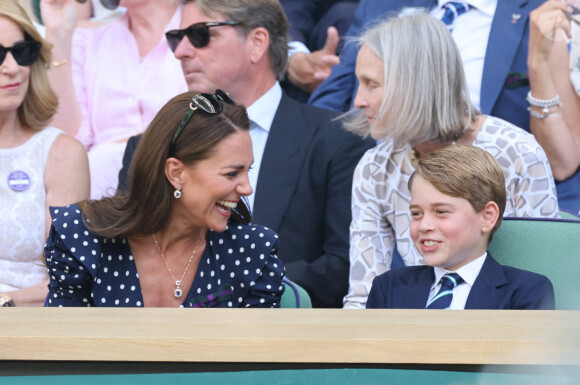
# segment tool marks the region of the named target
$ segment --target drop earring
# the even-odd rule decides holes
[[[182,195],[181,190],[180,192],[180,188],[179,188],[174,191],[174,195],[173,193],[175,199],[180,199]]]

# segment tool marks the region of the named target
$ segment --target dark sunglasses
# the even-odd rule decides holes
[[[232,21],[227,21],[223,22],[204,22],[196,23],[182,30],[171,30],[165,33],[170,48],[174,52],[184,36],[187,36],[191,44],[196,48],[201,48],[207,46],[210,40],[210,33],[209,28],[219,26],[223,26],[227,25],[232,26],[240,24],[240,23]]]
[[[171,142],[172,146],[191,118],[194,112],[199,109],[207,113],[212,115],[220,113],[222,110],[222,103],[233,105],[237,103],[231,98],[227,92],[217,89],[214,94],[204,93],[197,94],[192,98],[187,112],[176,131]]]
[[[34,41],[25,41],[14,44],[12,47],[5,47],[0,44],[0,64],[3,63],[8,52],[12,52],[11,53],[18,65],[23,66],[29,66],[33,64],[37,59],[40,51],[41,43]]]
[[[120,4],[120,0],[100,0],[101,4],[107,9],[112,10],[116,9],[119,5]],[[75,0],[80,3],[84,3],[88,0]]]

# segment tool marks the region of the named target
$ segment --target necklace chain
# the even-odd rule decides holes
[[[174,296],[178,298],[182,297],[183,292],[180,286],[182,281],[186,274],[196,252],[196,248],[194,247],[192,254],[184,271],[180,279],[176,280],[166,260],[165,256],[162,251],[156,239],[155,234],[152,234],[153,239],[156,246],[173,281],[175,282],[176,288],[174,292]]]

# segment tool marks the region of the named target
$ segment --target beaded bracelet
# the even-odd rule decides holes
[[[562,104],[558,95],[551,99],[538,99],[533,97],[531,91],[529,91],[526,98],[530,105],[537,107],[541,107],[544,108],[556,106],[561,106]]]

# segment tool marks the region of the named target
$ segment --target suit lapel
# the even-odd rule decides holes
[[[394,291],[393,296],[394,308],[421,309],[425,309],[431,286],[434,280],[434,271],[432,267],[425,266],[425,268],[417,271],[415,274],[408,274],[400,277],[401,282],[393,289]]]
[[[488,254],[480,272],[476,279],[467,299],[465,309],[495,309],[501,301],[504,295],[505,288],[508,282],[500,264],[488,253]]]
[[[283,94],[271,127],[265,148],[259,172],[253,211],[254,222],[278,230],[296,189],[303,162],[315,129],[308,124],[300,104]]]
[[[486,52],[482,77],[481,92],[481,112],[484,114],[490,114],[492,109],[496,102],[507,78],[519,45],[524,36],[527,32],[525,27],[528,22],[528,17],[533,7],[528,4],[528,0],[498,0],[496,11],[493,19]],[[521,68],[523,72],[527,68]],[[511,22],[513,18],[516,22]]]

